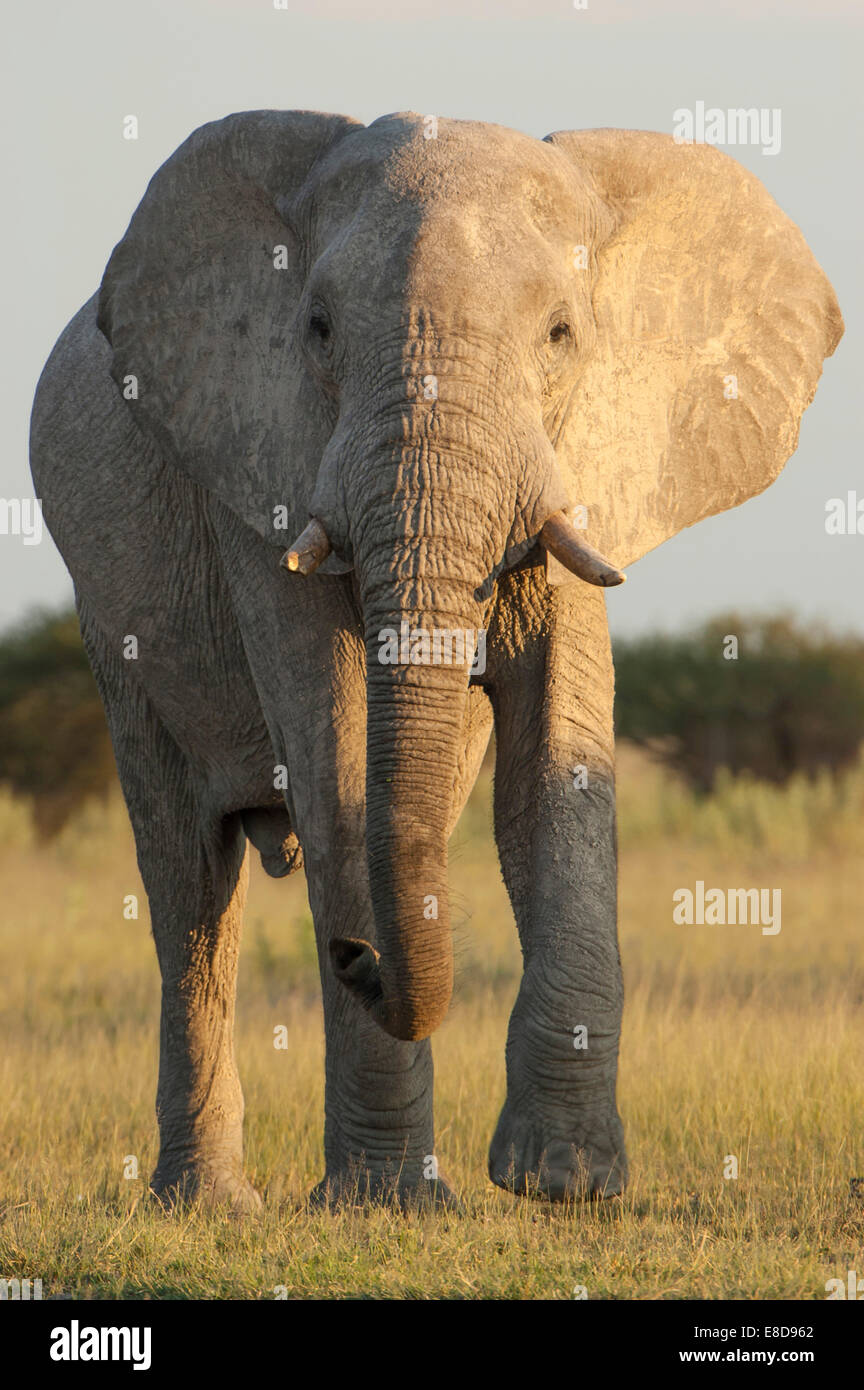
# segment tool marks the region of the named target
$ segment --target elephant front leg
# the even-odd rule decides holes
[[[292,806],[303,844],[310,904],[315,922],[323,994],[326,1042],[325,1127],[325,1175],[312,1194],[314,1203],[369,1197],[402,1205],[416,1203],[450,1206],[456,1204],[435,1149],[433,1117],[433,1061],[430,1041],[400,1041],[388,1035],[334,975],[329,947],[333,938],[375,940],[375,926],[368,879],[365,836],[365,653],[361,641],[343,635],[336,647],[338,659],[327,664],[337,710],[313,717],[311,707],[292,725],[290,765],[304,769],[304,775],[292,778]],[[477,776],[491,731],[491,710],[482,690],[472,690],[469,697],[449,825],[451,831]]]
[[[616,916],[616,850],[612,715],[613,679],[603,595],[581,583],[550,590],[540,570],[530,569],[511,577],[501,603],[509,605],[509,621],[496,632],[490,674],[497,738],[495,809],[496,840],[523,947],[524,972],[506,1043],[507,1096],[490,1149],[489,1173],[494,1183],[520,1193],[543,1194],[560,1201],[578,1194],[614,1195],[623,1189],[627,1171],[623,1132],[616,1104],[616,1077],[623,994]]]
[[[353,699],[340,704],[341,718],[322,727],[297,730],[295,752],[314,775],[299,779],[293,801],[304,838],[305,868],[319,951],[326,1036],[325,1127],[325,1175],[312,1194],[313,1203],[364,1199],[451,1206],[456,1203],[436,1154],[433,1119],[433,1061],[430,1041],[404,1042],[387,1035],[333,974],[328,943],[335,938],[376,939],[368,879],[365,840],[362,650],[357,650],[355,671],[345,655],[339,667],[338,679],[353,688]],[[489,738],[491,718],[483,692],[474,691],[468,705],[463,756],[459,764],[451,817],[451,829],[473,784]]]
[[[307,874],[320,960],[326,1042],[325,1071],[325,1172],[310,1198],[315,1205],[369,1200],[408,1205],[418,1202],[449,1203],[450,1193],[435,1154],[433,1111],[433,1065],[430,1041],[401,1042],[386,1035],[354,996],[349,995],[333,973],[328,943],[334,938],[355,937],[374,940],[367,890],[363,886],[363,844],[353,852],[344,840],[340,853],[310,867],[307,857]]]

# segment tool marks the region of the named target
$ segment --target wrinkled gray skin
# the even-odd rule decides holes
[[[445,847],[496,726],[495,835],[524,953],[524,974],[507,1039],[507,1096],[489,1152],[493,1182],[550,1196],[621,1191],[627,1166],[615,1091],[622,990],[617,937],[611,662],[602,592],[556,569],[536,540],[545,520],[567,503],[586,506],[588,540],[623,566],[680,529],[762,490],[795,448],[799,421],[842,326],[832,291],[799,234],[753,177],[717,151],[639,132],[569,132],[543,142],[494,126],[396,115],[370,125],[313,113],[258,111],[200,129],[155,176],[95,295],[63,333],[40,380],[33,420],[33,473],[46,518],[73,575],[84,638],[105,704],[149,902],[163,983],[158,1103],[161,1149],[152,1187],[167,1204],[180,1192],[251,1208],[259,1199],[242,1174],[242,1098],[231,1038],[248,838],[277,877],[304,862],[319,949],[327,1037],[325,1173],[318,1195],[360,1191],[406,1198],[430,1192],[423,1159],[434,1152],[430,1034],[446,1017],[453,981]],[[487,670],[471,684],[465,665],[381,665],[378,632],[406,620],[414,627],[487,629]],[[289,574],[278,561],[312,514],[323,522],[334,552],[315,575]],[[273,790],[276,766],[288,767],[288,791]],[[587,1027],[587,1050],[573,1047],[576,1026]]]

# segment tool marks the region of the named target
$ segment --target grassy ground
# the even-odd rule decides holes
[[[42,1278],[45,1297],[274,1298],[280,1286],[292,1297],[571,1299],[578,1284],[593,1298],[825,1298],[825,1281],[864,1267],[864,1198],[850,1194],[850,1177],[864,1175],[864,958],[860,947],[864,770],[839,784],[794,785],[785,791],[731,782],[702,805],[639,755],[626,750],[619,756],[622,948],[627,995],[619,1097],[629,1141],[632,1183],[624,1200],[567,1211],[508,1197],[485,1180],[486,1150],[504,1093],[503,1042],[519,971],[518,947],[490,833],[489,777],[484,773],[454,839],[452,872],[459,965],[458,995],[451,1017],[435,1038],[437,1151],[466,1206],[465,1215],[307,1214],[301,1203],[322,1170],[322,1026],[311,924],[301,876],[277,884],[254,867],[238,1003],[238,1056],[247,1098],[247,1170],[266,1197],[264,1214],[241,1223],[193,1212],[169,1219],[151,1210],[145,1186],[155,1158],[154,1098],[158,1020],[158,975],[128,827],[121,804],[84,811],[48,849],[35,844],[18,806],[0,801],[0,869],[5,924],[0,932],[0,1277]],[[782,931],[765,937],[758,926],[675,926],[671,893],[699,879],[708,886],[782,888]],[[123,920],[123,899],[141,893],[140,920]],[[277,1023],[289,1029],[287,1052],[271,1045]],[[739,1160],[738,1180],[723,1178],[727,1154]],[[124,1178],[128,1155],[137,1159],[140,1178]]]

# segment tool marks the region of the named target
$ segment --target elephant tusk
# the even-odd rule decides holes
[[[281,564],[290,571],[299,573],[305,576],[311,575],[330,554],[331,548],[324,526],[318,519],[313,517],[293,545],[282,557]]]
[[[540,541],[553,557],[569,571],[586,582],[603,587],[611,587],[624,583],[627,577],[581,537],[564,511],[558,511],[546,521],[540,533]]]

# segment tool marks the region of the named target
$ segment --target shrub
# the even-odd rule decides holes
[[[55,614],[38,613],[0,638],[0,780],[17,795],[31,797],[37,832],[43,839],[57,833],[76,808],[90,796],[104,797],[117,778],[105,716],[82,643],[74,609]]]
[[[615,644],[617,734],[647,746],[703,792],[714,788],[719,769],[747,773],[780,785],[797,773],[812,774],[824,767],[835,771],[854,763],[864,736],[864,641],[857,637],[841,637],[797,623],[787,616],[748,619],[735,615],[711,620],[696,632],[682,636],[659,636]],[[738,638],[738,659],[723,658],[729,635]]]

